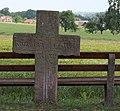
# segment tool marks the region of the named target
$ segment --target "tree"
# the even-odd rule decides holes
[[[108,12],[107,10],[105,20],[107,29],[109,29],[113,35],[115,34],[119,34],[120,32],[120,0],[108,0],[109,5]]]
[[[75,21],[71,22],[70,29],[75,32],[76,32],[78,26],[73,22]]]
[[[37,11],[33,10],[30,9],[26,11],[25,16],[26,17],[29,19],[32,19],[36,17],[36,12]]]
[[[0,12],[1,13],[5,15],[6,16],[10,15],[9,8],[7,7],[5,8],[3,8]]]
[[[12,12],[11,14],[12,16],[17,15],[21,16],[23,19],[26,18],[26,14],[25,16],[26,11],[22,11],[20,12]]]
[[[17,15],[13,15],[12,17],[14,22],[17,23],[19,22],[23,22],[23,20],[21,16]]]
[[[103,13],[97,13],[96,15],[97,19],[96,17],[97,20],[96,21],[98,30],[100,30],[101,34],[102,34],[105,29],[105,14]]]
[[[92,20],[90,21],[86,24],[85,30],[86,28],[86,32],[91,33],[93,34],[97,32],[97,25],[95,21]]]
[[[65,33],[66,31],[72,29],[70,30],[76,31],[77,27],[77,25],[75,25],[74,20],[75,22],[75,17],[73,13],[71,12],[73,11],[67,10],[69,11],[64,11],[60,13],[60,23],[62,28],[63,26]]]
[[[5,15],[1,13],[0,12],[0,17]]]

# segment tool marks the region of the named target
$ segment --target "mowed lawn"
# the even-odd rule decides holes
[[[0,35],[13,35],[15,33],[28,33],[26,32],[34,33],[35,31],[35,25],[26,24],[18,23],[0,23]]]
[[[99,86],[100,87],[90,86],[84,86],[76,87],[70,86],[72,87],[59,87],[58,90],[58,104],[54,106],[47,106],[48,110],[49,111],[54,111],[54,110],[51,109],[56,109],[55,111],[106,111],[111,111],[103,106],[101,102],[102,102],[104,97],[103,96],[104,90],[103,92],[103,87]],[[0,87],[0,111],[35,111],[35,103],[33,99],[34,93],[34,88],[32,87]],[[113,36],[109,31],[105,31],[102,36],[99,31],[97,34],[89,34],[84,31],[84,29],[80,29],[75,32],[64,32],[64,30],[60,28],[60,34],[67,34],[80,35],[81,37],[80,51],[83,52],[119,52],[120,50],[120,36],[118,35]],[[19,24],[4,23],[0,23],[0,52],[12,52],[12,47],[13,47],[12,43],[13,39],[13,34],[16,33],[35,33],[35,25]],[[67,59],[63,60],[59,60],[59,64],[107,64],[108,60],[72,60]],[[105,72],[76,72],[63,72],[59,72],[58,76],[64,77],[67,76],[72,76],[76,77],[83,76],[106,76]],[[36,75],[33,73],[23,73],[15,72],[17,73],[5,72],[0,72],[0,77],[33,77]],[[0,59],[0,64],[34,64],[34,60],[4,60]],[[115,101],[120,102],[120,95],[119,93],[120,89],[118,86],[116,91],[115,89],[116,98]],[[45,109],[45,106],[39,106],[37,110],[41,108],[42,107],[42,109]],[[120,63],[119,59],[115,62]],[[116,75],[120,75],[119,71]]]

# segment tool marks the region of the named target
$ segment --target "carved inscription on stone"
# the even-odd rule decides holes
[[[16,46],[14,47],[13,48],[14,52],[20,53],[24,53],[33,54],[35,50],[34,43],[34,39],[35,35],[33,34],[21,33],[17,33],[13,35],[13,46]]]
[[[79,55],[80,54],[78,50],[80,50],[80,40],[79,36],[69,35],[60,35],[58,41],[59,39],[58,45],[57,43],[57,47],[59,51],[59,55]]]

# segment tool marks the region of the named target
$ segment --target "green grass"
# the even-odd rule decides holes
[[[19,23],[15,24],[17,23],[0,23],[0,34],[3,35],[13,35],[15,33],[28,33],[29,32],[34,33],[35,31],[35,25],[21,24]]]
[[[75,109],[79,111],[119,111],[119,109],[114,109],[111,110],[102,105],[103,100],[104,96],[103,86],[78,86],[76,87],[70,86],[68,87],[58,87],[58,101],[56,105],[38,105],[36,110],[41,109],[51,111],[55,111],[51,109],[55,109],[57,111],[75,111]],[[35,111],[36,105],[33,98],[34,96],[34,87],[0,87],[0,111]],[[83,29],[78,30],[76,33],[72,32],[66,32],[66,33],[61,29],[60,28],[60,33],[62,34],[66,34],[81,35],[82,40],[81,41],[81,46],[80,50],[83,52],[106,52],[110,51],[115,52],[119,52],[120,42],[120,37],[118,36],[114,36],[107,31],[102,35],[101,36],[99,32],[96,34],[89,34],[85,33]],[[0,52],[11,52],[12,50],[12,34],[16,32],[30,32],[34,33],[35,27],[34,25],[14,24],[7,24],[5,23],[1,24],[0,22],[0,32],[5,32],[0,35]],[[59,72],[58,76],[62,77],[75,76],[73,77],[86,76],[106,76],[106,72],[73,72],[63,72]],[[84,59],[86,60],[72,60],[66,59],[64,60],[59,60],[59,64],[107,64],[108,60],[97,60],[99,59],[93,60]],[[35,73],[24,72],[0,72],[0,78],[4,78],[4,77],[8,78],[17,77],[25,77],[23,78],[30,77],[35,77]],[[29,60],[22,59],[12,60],[8,59],[4,59],[6,60],[0,59],[0,64],[34,64],[34,60],[33,59]],[[115,99],[116,103],[120,103],[120,93],[119,95],[120,87],[118,86],[116,87],[115,88]],[[117,71],[116,75],[120,75],[119,71],[118,73]],[[119,59],[115,62],[120,63]],[[3,30],[1,30],[1,27],[3,27]]]
[[[111,40],[115,41],[120,40],[120,35],[113,35],[109,32],[111,31],[104,31],[102,35],[101,35],[99,30],[96,34],[90,34],[85,32],[85,29],[81,28],[82,29],[79,29],[75,32],[70,31],[68,32],[64,32],[64,30],[60,29],[60,33],[65,34],[78,35],[80,36],[82,40]]]
[[[61,27],[59,33],[60,31],[60,34],[68,35],[66,34],[70,35],[69,34],[73,35],[77,35],[81,36],[81,39],[84,40],[113,40],[115,41],[120,40],[120,35],[113,35],[109,32],[111,31],[104,31],[102,35],[101,35],[99,30],[96,34],[92,34],[86,33],[84,29],[83,28],[79,29],[75,32],[69,31],[68,32],[64,32],[64,31]],[[7,23],[0,23],[0,35],[13,35],[15,33],[35,33],[36,27],[35,25],[25,24],[8,23]]]

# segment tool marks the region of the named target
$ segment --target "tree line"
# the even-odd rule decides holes
[[[1,10],[0,11],[0,16],[12,16],[13,20],[13,21],[17,23],[18,22],[22,22],[26,19],[35,19],[36,17],[36,11],[31,9],[26,10],[28,11],[14,12],[10,12],[8,7],[6,7]]]
[[[115,34],[119,34],[120,32],[120,0],[108,0],[109,6],[108,10],[106,12],[98,13],[97,13],[95,17],[91,18],[86,18],[80,15],[76,15],[70,10],[60,12],[60,24],[62,28],[63,28],[65,32],[69,30],[76,31],[78,27],[75,23],[76,18],[80,18],[82,20],[90,20],[88,21],[90,22],[86,23],[85,28],[86,32],[90,33],[94,34],[92,33],[97,33],[97,31],[100,31],[101,33],[102,34],[104,30],[110,30],[113,35]],[[9,9],[8,7],[1,9],[0,12],[0,16],[4,15],[8,15],[12,16],[13,20],[17,23],[18,22],[23,22],[23,20],[27,18],[28,19],[35,19],[36,17],[36,11],[31,9],[27,10],[28,11],[16,12],[11,12],[10,14]]]
[[[87,23],[85,29],[86,27],[86,31],[89,33],[93,33],[92,34],[97,32],[97,30],[100,30],[101,31],[101,35],[102,34],[104,30],[110,30],[110,31],[113,35],[118,34],[120,33],[120,0],[108,0],[109,6],[108,10],[107,11],[103,13],[99,13]]]

